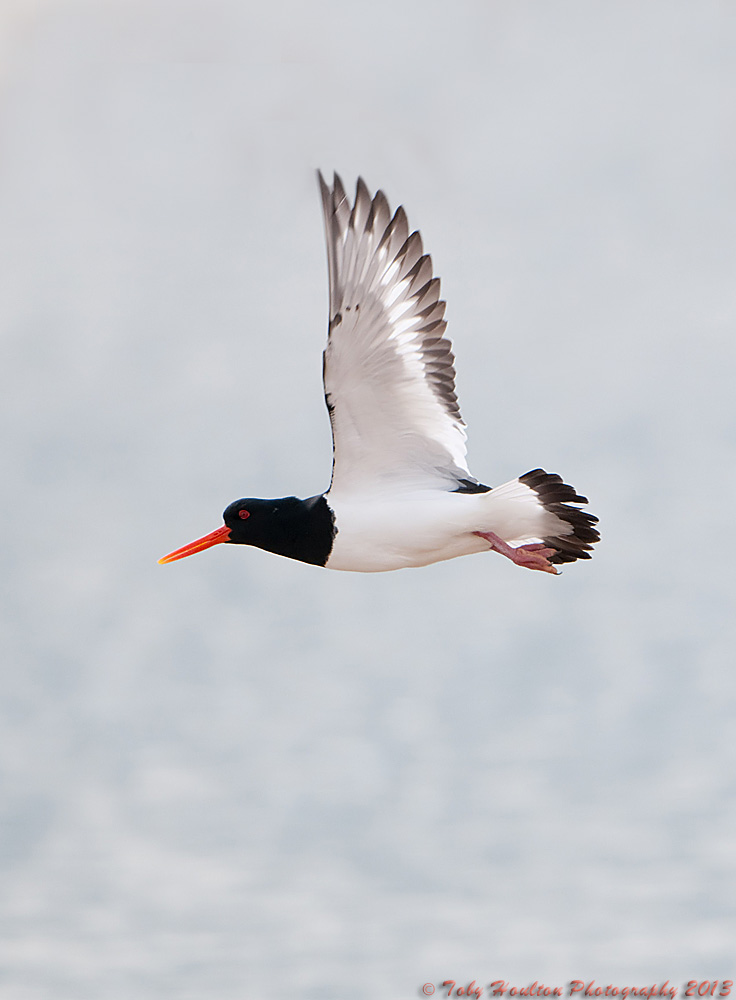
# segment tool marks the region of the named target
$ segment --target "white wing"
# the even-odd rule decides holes
[[[392,217],[386,197],[380,190],[372,200],[362,179],[358,180],[354,204],[350,206],[338,175],[330,188],[319,173],[326,229],[330,293],[329,337],[324,356],[325,396],[332,423],[334,454],[331,490],[333,494],[425,488],[457,489],[463,482],[474,483],[466,465],[465,430],[454,389],[455,375],[450,341],[445,338],[444,301],[439,300],[439,279],[432,277],[431,257],[424,255],[419,232],[411,233],[402,207]]]

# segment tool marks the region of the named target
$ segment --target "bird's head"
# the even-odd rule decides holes
[[[267,531],[276,513],[275,502],[252,498],[236,500],[228,506],[223,514],[224,525],[212,532],[178,549],[159,559],[159,564],[169,563],[204,550],[214,545],[226,542],[240,544],[259,545],[263,537],[263,531]]]

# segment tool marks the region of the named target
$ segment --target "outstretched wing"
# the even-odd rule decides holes
[[[424,254],[419,232],[411,233],[402,207],[392,217],[386,197],[380,190],[372,199],[362,179],[358,180],[354,204],[349,203],[338,175],[330,188],[319,173],[327,241],[330,295],[329,337],[324,356],[324,385],[332,425],[334,452],[331,492],[344,494],[432,487],[453,490],[463,483],[474,484],[465,462],[465,429],[454,390],[455,374],[450,341],[445,338],[444,301],[440,301],[440,281],[432,276],[431,258]]]

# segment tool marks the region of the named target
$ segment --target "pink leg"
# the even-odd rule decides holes
[[[555,554],[555,549],[546,547],[542,544],[531,544],[513,548],[492,532],[475,531],[474,534],[485,539],[490,543],[491,549],[496,551],[510,559],[517,565],[536,570],[544,571],[557,575],[557,570],[549,561],[549,557]]]

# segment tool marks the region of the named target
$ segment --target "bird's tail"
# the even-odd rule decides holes
[[[597,517],[581,509],[579,505],[588,503],[587,498],[578,494],[573,487],[565,483],[559,475],[548,473],[541,469],[535,469],[520,477],[518,481],[534,493],[537,501],[549,514],[553,514],[559,521],[559,530],[553,529],[554,533],[545,535],[542,540],[547,546],[556,550],[555,555],[551,556],[549,561],[556,564],[573,562],[578,559],[590,559],[593,545],[600,539],[600,533],[594,526],[598,521]]]

